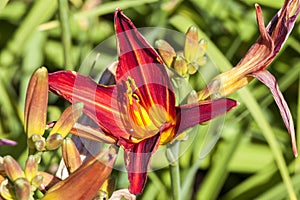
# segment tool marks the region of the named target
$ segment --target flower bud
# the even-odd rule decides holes
[[[176,53],[172,46],[167,42],[164,40],[158,40],[155,42],[155,46],[163,60],[168,67],[171,67],[174,59],[176,57]]]
[[[74,143],[71,138],[66,138],[63,142],[62,150],[62,154],[64,162],[70,174],[74,172],[77,168],[81,166],[82,162],[80,157],[80,153],[79,153],[75,144]]]
[[[48,97],[48,73],[46,68],[42,67],[37,70],[32,76],[29,83],[26,96],[25,109],[25,117],[24,121],[25,131],[27,135],[27,138],[31,138],[33,134],[43,135],[45,128],[47,111]]]
[[[194,61],[197,55],[198,43],[198,31],[196,27],[192,26],[187,30],[186,37],[184,49],[184,56],[190,63],[190,61]]]
[[[37,175],[38,171],[38,164],[40,160],[40,158],[36,155],[30,155],[27,160],[26,163],[25,168],[24,172],[25,170],[25,175],[27,179],[28,179],[30,183],[31,182],[33,178]]]
[[[174,68],[175,70],[179,75],[184,76],[187,74],[187,64],[185,60],[180,56],[177,56],[174,62]]]
[[[14,158],[9,155],[8,155],[4,157],[3,162],[4,169],[6,174],[9,178],[11,181],[15,181],[18,178],[25,178],[25,175],[23,171],[20,166]]]
[[[46,149],[49,150],[54,150],[60,147],[63,141],[63,139],[62,135],[58,133],[54,133],[54,134],[49,135],[46,141]]]
[[[26,200],[30,199],[31,191],[31,186],[29,182],[26,178],[19,178],[15,180],[14,185],[14,186],[16,197],[19,200]]]

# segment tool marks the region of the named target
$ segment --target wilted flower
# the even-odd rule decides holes
[[[238,63],[236,67],[217,76],[208,84],[206,88],[199,93],[199,100],[207,99],[212,95],[219,97],[227,96],[249,83],[254,78],[256,78],[267,86],[270,90],[279,109],[285,124],[291,137],[293,151],[295,156],[298,156],[296,145],[294,126],[290,111],[286,102],[273,75],[269,72],[266,69],[278,53],[289,35],[294,25],[300,10],[300,5],[299,0],[285,0],[283,7],[275,16],[265,29],[262,11],[259,5],[255,4],[258,25],[260,33],[260,36],[257,41],[249,50],[243,59]]]

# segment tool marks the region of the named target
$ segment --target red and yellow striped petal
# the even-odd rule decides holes
[[[128,177],[130,184],[129,189],[130,193],[135,194],[141,194],[146,183],[149,164],[151,156],[156,150],[158,146],[160,139],[160,134],[156,134],[156,135],[143,141],[139,143],[134,145],[132,149],[126,151],[124,155],[125,155],[126,168],[128,172]]]
[[[147,109],[151,108],[155,104],[161,105],[164,109],[171,117],[175,117],[175,98],[173,90],[163,62],[159,55],[154,49],[143,37],[138,31],[132,22],[118,9],[115,13],[115,26],[117,37],[119,60],[118,66],[116,72],[116,77],[117,85],[123,85],[127,89],[128,81],[132,90],[132,94],[139,98],[142,105]]]
[[[238,105],[238,104],[235,100],[224,98],[220,99],[214,100],[209,100],[196,103],[183,105],[179,107],[176,107],[177,114],[176,123],[176,134],[178,134],[189,128],[190,128],[200,123],[208,121],[214,118],[224,114],[232,109]]]
[[[107,86],[99,85],[96,83],[89,77],[81,75],[75,72],[67,71],[57,71],[59,72],[49,73],[49,87],[51,91],[62,97],[72,103],[80,102],[84,102],[84,107],[83,112],[99,125],[104,132],[112,135],[117,138],[129,139],[130,135],[125,132],[124,131],[122,123],[120,116],[121,115],[120,111],[118,107],[117,98],[112,96],[116,94],[115,86]]]

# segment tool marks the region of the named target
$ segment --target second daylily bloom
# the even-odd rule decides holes
[[[288,37],[294,25],[300,10],[300,0],[286,0],[281,10],[276,14],[266,28],[265,26],[261,8],[256,3],[256,13],[260,36],[257,41],[249,50],[243,59],[238,63],[236,67],[217,76],[208,84],[206,88],[199,93],[199,100],[208,99],[211,95],[215,95],[221,97],[228,95],[245,86],[254,78],[256,78],[267,86],[271,91],[286,126],[291,137],[293,151],[295,156],[298,156],[296,145],[294,126],[290,111],[286,102],[273,75],[266,70],[268,66],[274,59]]]
[[[165,66],[161,58],[158,54],[147,42],[137,30],[131,21],[123,14],[121,10],[117,9],[115,13],[115,27],[117,36],[119,60],[115,75],[116,84],[109,86],[98,84],[90,78],[71,71],[60,71],[49,74],[49,87],[51,91],[66,99],[72,103],[83,102],[84,106],[83,112],[96,122],[100,126],[102,132],[113,139],[119,145],[124,147],[125,151],[125,159],[128,176],[130,183],[129,191],[134,194],[140,194],[144,187],[147,177],[147,171],[151,155],[160,145],[171,141],[185,130],[198,124],[212,119],[227,112],[237,105],[236,101],[229,99],[222,99],[202,101],[191,104],[176,106],[175,97],[172,86],[167,74]]]

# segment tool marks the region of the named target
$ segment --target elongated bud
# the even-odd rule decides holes
[[[4,157],[3,162],[3,166],[6,174],[9,178],[11,181],[15,181],[18,178],[24,178],[25,176],[24,172],[23,171],[20,166],[14,158],[9,155],[8,155]]]
[[[186,37],[184,49],[184,54],[185,58],[189,61],[194,61],[197,55],[196,55],[198,47],[198,31],[196,27],[192,26],[187,30]]]
[[[37,70],[32,76],[29,83],[27,91],[25,106],[25,131],[27,135],[27,138],[31,138],[33,134],[42,135],[43,135],[45,128],[47,111],[48,95],[48,73],[46,68],[42,67]]]
[[[30,155],[27,160],[26,163],[25,169],[24,172],[25,170],[25,175],[27,179],[28,179],[30,183],[31,182],[33,178],[37,175],[38,171],[38,164],[40,160],[40,158],[36,155]]]
[[[54,150],[60,147],[63,141],[63,136],[61,134],[57,133],[49,135],[46,141],[46,149],[49,150]]]
[[[18,178],[14,183],[14,187],[17,199],[20,200],[26,200],[30,199],[31,191],[31,186],[29,182],[26,178]]]
[[[66,138],[63,142],[62,150],[62,154],[64,161],[65,164],[69,172],[69,173],[73,173],[76,169],[80,167],[82,163],[80,156],[80,154],[77,149],[76,145],[74,143],[71,138]]]
[[[54,126],[49,135],[50,136],[53,134],[59,134],[63,137],[62,138],[66,137],[80,116],[81,116],[84,105],[83,103],[75,103],[67,108],[63,113],[59,119]]]
[[[184,76],[187,74],[187,64],[185,60],[180,56],[177,56],[174,62],[174,68],[175,70],[179,75]]]
[[[163,60],[168,67],[171,67],[172,65],[172,63],[176,56],[176,53],[172,46],[167,42],[164,40],[157,40],[155,43],[155,47],[158,51]]]

